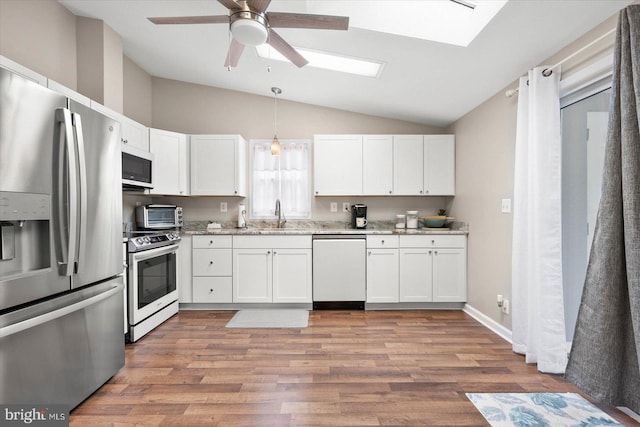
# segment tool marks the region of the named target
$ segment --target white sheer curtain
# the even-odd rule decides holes
[[[526,356],[526,363],[537,363],[538,371],[552,373],[563,373],[567,363],[562,280],[561,184],[561,133],[559,95],[560,70],[555,68],[549,77],[543,74],[544,66],[530,71],[527,76],[520,79],[519,92],[515,160],[512,261],[512,328],[513,350]]]
[[[271,140],[251,140],[252,170],[252,189],[251,208],[252,218],[273,218],[276,199],[280,198],[282,210],[288,219],[304,219],[310,217],[310,183],[309,179],[310,147],[310,140],[280,140],[281,152],[280,156],[273,156],[270,150]]]

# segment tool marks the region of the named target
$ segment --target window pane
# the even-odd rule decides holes
[[[306,219],[310,217],[310,182],[309,178],[310,150],[310,140],[281,140],[281,156],[272,156],[270,150],[271,140],[252,140],[250,145],[252,164],[252,180],[251,218],[274,219],[275,199],[280,199],[283,214],[290,219]]]

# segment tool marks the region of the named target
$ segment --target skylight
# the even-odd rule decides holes
[[[385,63],[351,57],[343,56],[298,47],[294,47],[303,57],[310,62],[305,66],[353,74],[369,77],[378,78]],[[256,51],[259,56],[263,58],[286,62],[290,62],[277,51],[266,44],[256,46]]]
[[[321,1],[306,1],[306,13],[349,16],[350,20],[349,28],[357,28],[462,46],[468,46],[509,0],[430,0],[426,1],[410,0],[382,1],[325,0]]]

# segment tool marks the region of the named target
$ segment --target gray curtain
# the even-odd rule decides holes
[[[601,198],[595,231],[573,343],[565,377],[597,400],[617,406],[625,406],[640,414],[640,155],[640,3],[621,10],[619,18],[614,56],[613,80]]]

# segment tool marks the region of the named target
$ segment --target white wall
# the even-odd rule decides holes
[[[1,0],[0,5],[0,54],[20,64],[54,80],[72,89],[77,90],[76,33],[76,17],[56,1],[28,0]]]

